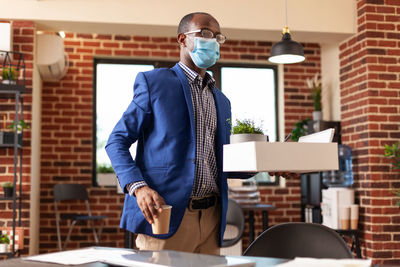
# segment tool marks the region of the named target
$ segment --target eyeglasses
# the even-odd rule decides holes
[[[204,38],[210,39],[214,37],[214,33],[211,31],[207,29],[197,29],[199,30],[195,30],[184,33],[185,35],[195,33],[201,33],[201,36]],[[225,35],[219,33],[215,35],[216,40],[219,44],[223,44],[226,40],[226,36],[223,36]]]

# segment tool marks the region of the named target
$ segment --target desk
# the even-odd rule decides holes
[[[29,261],[22,260],[21,258],[15,258],[13,259],[12,259],[0,261],[0,266],[3,267],[58,267],[67,266],[72,267],[70,266],[79,267],[110,267],[113,265],[110,265],[98,262],[80,265],[63,265],[52,263],[37,262]]]
[[[254,235],[255,237],[254,228],[254,212],[257,211],[261,211],[262,213],[262,223],[263,231],[267,230],[268,228],[268,211],[277,209],[276,208],[276,207],[272,205],[264,204],[250,204],[252,205],[246,204],[242,204],[240,205],[243,210],[244,211],[248,211],[249,213],[249,239],[250,243],[254,241]]]
[[[200,254],[188,253],[184,253],[173,251],[164,250],[159,252],[155,251],[137,251],[138,258],[147,258],[148,260],[141,262],[152,262],[160,265],[159,259],[169,262],[164,266],[184,267],[189,266],[196,267],[219,266],[224,266],[224,262],[226,264],[228,258],[230,258],[229,263],[232,259],[246,259],[255,262],[255,267],[264,267],[273,266],[288,261],[287,259],[257,257],[235,256],[212,256]],[[10,260],[0,261],[0,267],[26,267],[31,266],[56,267],[67,266],[59,264],[31,261],[27,261],[20,258],[15,258]],[[72,265],[78,267],[105,267],[118,266],[97,262],[78,265]],[[140,266],[140,264],[135,265],[133,261],[131,266]],[[113,248],[102,248],[109,250]]]

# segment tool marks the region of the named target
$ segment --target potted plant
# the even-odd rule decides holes
[[[309,79],[306,80],[308,86],[311,90],[311,94],[313,101],[314,108],[313,115],[313,120],[316,121],[322,120],[322,114],[321,95],[321,81],[318,77],[319,75],[317,72],[313,78]]]
[[[292,135],[291,137],[293,141],[297,142],[300,137],[306,135],[307,133],[307,126],[308,122],[310,119],[306,118],[308,119],[301,120],[296,123],[292,131]]]
[[[30,127],[31,126],[27,125],[25,121],[21,119],[21,120],[18,121],[18,125],[15,125],[15,122],[6,127],[12,130],[11,132],[5,132],[0,131],[0,144],[14,144],[14,140],[15,132],[16,131],[18,135],[18,144],[21,145],[22,145],[22,134],[21,136],[22,129],[29,129]]]
[[[256,126],[255,125],[254,121],[247,119],[241,121],[241,120],[236,119],[236,123],[235,125],[231,127],[231,131],[230,142],[231,144],[236,143],[254,141],[266,141],[268,136],[264,136],[263,132],[261,128]],[[230,120],[227,121],[230,122]]]
[[[10,240],[7,234],[0,234],[0,253],[4,253],[7,252],[7,249],[10,242]]]
[[[7,68],[9,67],[4,67],[2,73],[2,83],[5,84],[16,84],[17,76],[17,72],[13,67]]]
[[[14,184],[11,182],[6,182],[2,184],[2,185],[4,192],[4,196],[5,198],[9,198],[13,197],[14,188]]]
[[[98,185],[109,186],[116,186],[117,181],[115,173],[111,165],[109,164],[102,164],[98,163],[97,166],[97,179]]]
[[[14,133],[16,130],[18,134],[22,132],[22,129],[28,129],[31,127],[22,119],[19,120],[17,125],[15,125],[15,121],[8,126],[8,128],[12,129]]]

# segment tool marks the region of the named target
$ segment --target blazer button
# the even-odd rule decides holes
[[[191,159],[191,161],[194,165],[195,162],[195,159]]]

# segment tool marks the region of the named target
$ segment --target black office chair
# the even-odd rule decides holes
[[[241,239],[244,229],[244,225],[245,221],[244,216],[242,209],[238,203],[234,200],[229,198],[228,205],[226,221],[227,219],[227,225],[231,225],[235,226],[238,230],[238,234],[233,238],[227,239],[223,239],[222,247],[229,247],[235,245]]]
[[[70,239],[73,228],[78,221],[89,221],[93,232],[95,243],[98,244],[101,237],[104,221],[108,217],[103,215],[97,216],[92,216],[91,214],[88,195],[86,189],[83,185],[79,184],[56,184],[53,189],[53,193],[55,209],[56,223],[57,229],[58,245],[60,250],[65,250],[66,246]],[[58,209],[58,202],[66,200],[79,200],[84,201],[87,209],[87,214],[68,213],[59,214]],[[60,220],[71,220],[70,225],[67,236],[64,243],[64,246],[62,246],[61,241]],[[94,220],[100,220],[100,226],[97,232],[94,225]]]
[[[310,223],[282,223],[274,226],[266,230],[257,238],[250,245],[243,254],[245,256],[253,256],[272,257],[290,259],[297,257],[330,258],[334,258],[338,259],[345,258],[354,258],[349,248],[340,235],[333,230],[323,225]]]

